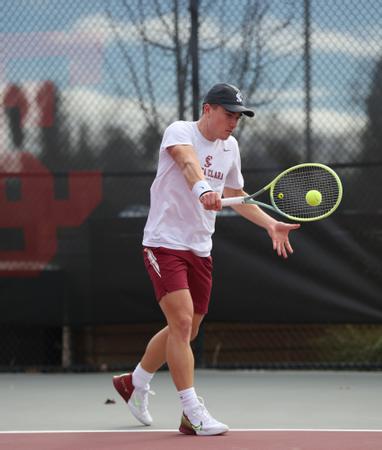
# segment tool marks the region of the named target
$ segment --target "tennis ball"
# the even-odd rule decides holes
[[[311,206],[316,206],[320,205],[321,201],[322,201],[322,197],[321,193],[317,190],[312,190],[308,191],[305,197],[307,203]]]

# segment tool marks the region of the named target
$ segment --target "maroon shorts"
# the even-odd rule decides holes
[[[199,257],[190,251],[184,250],[175,250],[162,247],[155,248],[149,247],[143,248],[144,262],[154,287],[156,297],[159,302],[163,296],[171,292],[181,289],[189,289],[193,302],[194,308],[194,312],[200,314],[207,314],[212,285],[212,260],[211,256],[205,257]]]

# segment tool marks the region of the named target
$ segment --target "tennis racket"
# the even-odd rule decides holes
[[[291,220],[301,222],[315,221],[326,218],[334,212],[341,202],[343,190],[341,181],[337,174],[329,167],[325,165],[317,163],[307,163],[294,166],[280,173],[276,178],[263,188],[251,195],[238,197],[226,198],[222,199],[222,207],[241,204],[255,204],[272,210]],[[270,201],[270,205],[253,199],[268,191],[269,189]]]

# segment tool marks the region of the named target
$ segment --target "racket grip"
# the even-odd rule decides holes
[[[245,197],[241,196],[242,197],[234,197],[224,198],[221,200],[222,204],[222,208],[223,207],[234,205],[241,204],[245,203],[244,200]]]

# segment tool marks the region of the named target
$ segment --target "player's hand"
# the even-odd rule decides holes
[[[288,258],[288,254],[292,254],[293,250],[289,240],[289,232],[300,228],[300,224],[290,224],[282,222],[276,222],[272,224],[268,230],[268,233],[272,240],[274,250],[277,251],[278,256],[283,256],[281,257]]]
[[[219,193],[217,192],[209,191],[211,192],[205,192],[205,193],[201,195],[199,199],[202,204],[206,210],[210,210],[219,211],[222,209],[221,197]]]

